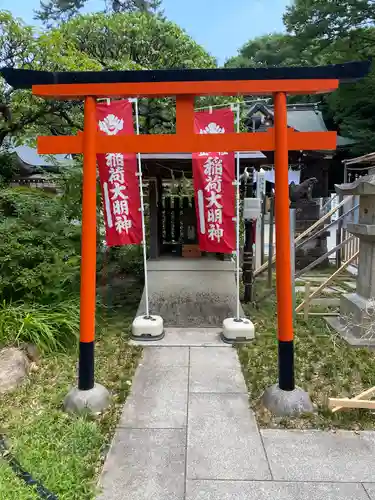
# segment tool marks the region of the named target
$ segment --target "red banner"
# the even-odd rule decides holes
[[[140,200],[139,183],[137,173],[137,161],[136,154],[108,153],[97,155],[104,208],[104,213],[106,233],[106,245],[111,246],[137,244],[142,243],[142,219],[140,209]],[[97,105],[97,116],[99,133],[110,135],[127,135],[134,134],[132,109],[132,105],[128,100],[112,101],[109,105],[102,103]]]
[[[198,227],[199,245],[201,251],[221,253],[232,253],[236,246],[235,222],[232,220],[235,216],[235,187],[233,183],[235,179],[235,168],[234,153],[218,152],[204,152],[200,153],[193,153],[193,173]],[[201,134],[212,133],[227,133],[234,132],[234,113],[228,109],[222,109],[211,112],[196,112],[195,117],[195,133]]]

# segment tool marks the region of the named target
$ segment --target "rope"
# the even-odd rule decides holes
[[[37,493],[41,499],[48,500],[58,500],[57,496],[46,489],[40,481],[33,479],[32,475],[23,469],[22,467],[15,457],[10,452],[6,443],[5,436],[0,434],[0,457],[4,459],[19,478],[23,480],[26,484],[34,488]]]

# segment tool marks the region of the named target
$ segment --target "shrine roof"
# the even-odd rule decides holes
[[[371,61],[360,61],[326,66],[306,67],[239,68],[213,69],[180,69],[124,71],[62,72],[53,72],[6,68],[2,68],[0,72],[10,86],[16,89],[29,89],[34,85],[79,84],[141,83],[164,82],[198,82],[266,80],[338,80],[342,82],[349,82],[362,78],[368,74],[370,67]]]
[[[323,116],[316,103],[303,103],[299,104],[287,104],[287,125],[300,132],[328,132]],[[259,112],[265,116],[274,117],[274,106],[264,101],[260,100],[249,107],[247,111],[247,116],[246,121],[247,125],[251,130],[251,119]],[[337,147],[344,147],[349,146],[355,143],[355,141],[347,137],[337,135]],[[263,123],[258,127],[257,131],[265,131],[268,127]]]

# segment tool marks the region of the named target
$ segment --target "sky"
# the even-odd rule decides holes
[[[236,55],[237,51],[245,42],[254,37],[270,33],[283,31],[282,15],[290,0],[164,0],[163,3],[166,16],[183,28],[212,55],[217,58],[219,64],[223,64],[229,57]],[[38,8],[40,4],[39,0],[0,0],[0,9],[11,11],[14,16],[21,17],[27,24],[34,24],[33,11]],[[104,1],[100,0],[89,0],[85,10],[89,11],[102,10]]]

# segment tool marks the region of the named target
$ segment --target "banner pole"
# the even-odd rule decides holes
[[[236,155],[236,282],[236,291],[237,295],[236,300],[236,318],[238,322],[240,319],[240,154],[237,150]],[[237,102],[236,111],[236,130],[238,134],[240,130],[240,106]]]
[[[146,233],[145,226],[144,207],[143,184],[142,173],[141,154],[137,152],[138,168],[139,185],[140,195],[141,211],[142,225],[142,231],[143,239],[142,243],[143,249],[144,273],[144,279],[145,283],[144,288],[145,293],[146,311],[146,318],[150,318],[149,307],[148,279],[147,266],[147,256]],[[136,134],[140,136],[139,117],[138,100],[136,97],[134,100],[135,105],[136,123]]]
[[[250,320],[245,317],[241,318],[240,287],[240,152],[236,150],[236,180],[232,182],[236,189],[236,218],[232,218],[236,220],[236,307],[236,316],[234,317],[224,319],[221,337],[224,342],[233,344],[245,342],[254,338],[254,325]],[[232,107],[232,112],[236,112],[236,133],[240,133],[240,106],[238,102],[237,105]],[[247,238],[246,245],[251,241]],[[244,258],[248,256],[245,253],[244,249]]]

